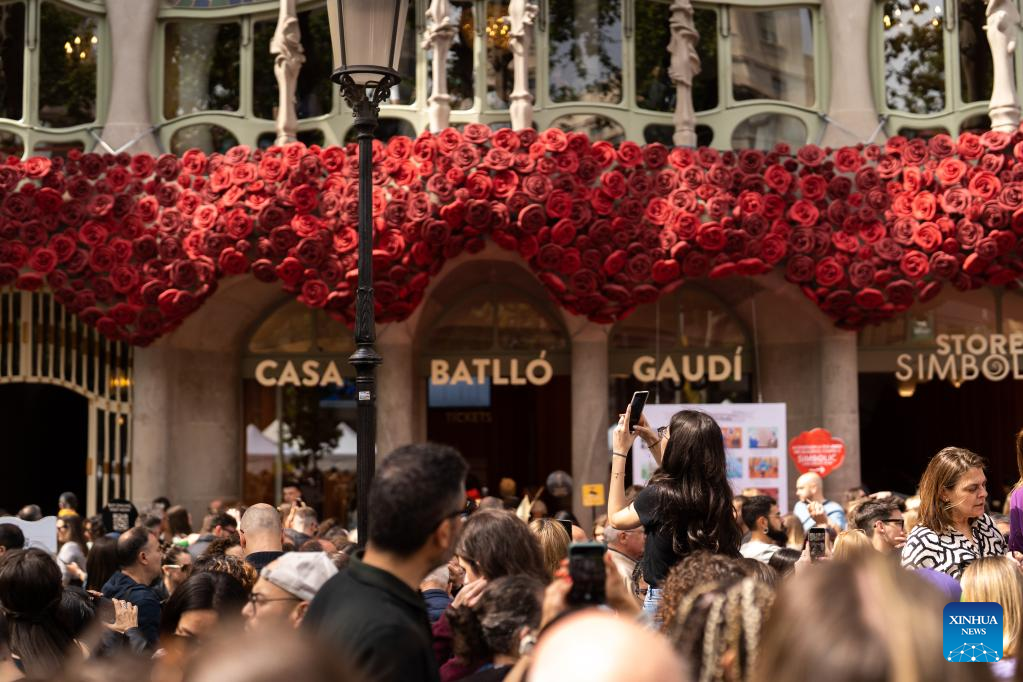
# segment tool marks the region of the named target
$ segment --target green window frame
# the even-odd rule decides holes
[[[25,36],[23,59],[22,115],[20,119],[0,118],[0,135],[13,135],[21,141],[23,157],[57,154],[68,145],[79,145],[86,151],[93,149],[106,120],[109,106],[111,61],[110,40],[103,0],[0,0],[0,6],[20,3],[25,6]],[[96,21],[96,42],[93,47],[96,60],[96,86],[95,117],[93,121],[60,128],[46,126],[40,114],[40,95],[38,86],[40,82],[41,42],[48,37],[41,35],[42,4],[50,4],[79,13]]]
[[[965,102],[962,95],[959,10],[961,6],[960,0],[927,0],[926,4],[938,7],[942,16],[946,18],[941,24],[942,44],[944,55],[944,107],[941,111],[920,114],[903,111],[890,107],[887,100],[885,76],[886,70],[884,43],[885,0],[874,0],[869,33],[870,47],[870,66],[873,77],[872,87],[879,114],[884,118],[884,131],[889,137],[904,132],[911,134],[928,134],[936,132],[946,132],[955,137],[963,130],[975,129],[977,120],[987,116],[988,100]],[[1017,47],[1014,56],[1017,92],[1023,93],[1020,82],[1023,71],[1023,57]],[[981,31],[977,39],[987,41],[986,35]],[[955,18],[951,23],[946,20],[950,16]]]

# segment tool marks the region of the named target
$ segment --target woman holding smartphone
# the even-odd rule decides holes
[[[629,430],[631,407],[621,417],[613,436],[607,522],[616,529],[627,530],[643,526],[646,532],[644,555],[641,561],[643,576],[649,587],[644,608],[654,618],[661,599],[661,588],[670,569],[683,557],[697,549],[738,557],[741,535],[732,510],[732,492],[726,476],[726,462],[722,433],[714,419],[702,412],[686,410],[675,413],[667,426],[653,431],[644,417],[640,417],[634,430]],[[637,437],[642,437],[659,465],[647,485],[630,505],[626,503],[624,487],[627,453]]]

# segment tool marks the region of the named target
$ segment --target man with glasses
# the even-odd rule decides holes
[[[899,552],[907,540],[902,514],[895,502],[890,500],[869,499],[856,507],[852,512],[852,519],[855,528],[863,530],[871,541],[874,548],[883,553]]]
[[[750,539],[740,547],[740,553],[745,557],[768,563],[775,552],[785,546],[787,539],[787,534],[783,525],[778,504],[773,498],[763,495],[747,497],[742,506],[742,521],[750,530]]]
[[[458,541],[466,508],[466,462],[454,448],[430,443],[406,445],[392,452],[379,466],[369,492],[367,545],[352,556],[348,568],[329,580],[311,602],[303,624],[333,650],[347,650],[366,679],[382,682],[439,681],[440,677],[426,607],[419,588],[424,578],[435,568],[448,562]]]
[[[310,603],[322,586],[339,571],[324,552],[292,552],[283,555],[266,566],[261,572],[242,614],[246,621],[246,629],[252,631],[264,629],[298,628],[303,620]]]

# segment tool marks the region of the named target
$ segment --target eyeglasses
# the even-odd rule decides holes
[[[884,519],[881,521],[885,524],[897,524],[900,528],[904,529],[905,524],[903,519]]]
[[[248,596],[248,601],[254,608],[258,608],[260,606],[271,602],[286,601],[303,601],[297,597],[271,598],[266,598],[261,595],[253,593]]]
[[[656,432],[659,438],[662,439],[666,437],[668,433],[668,426],[661,426],[656,429]]]

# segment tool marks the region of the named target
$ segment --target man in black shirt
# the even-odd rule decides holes
[[[371,680],[378,682],[439,681],[438,666],[433,652],[430,624],[419,586],[427,574],[450,559],[460,531],[465,499],[466,462],[454,448],[429,443],[404,446],[391,453],[378,468],[369,495],[369,524],[366,548],[354,554],[347,568],[326,583],[311,603],[303,623],[333,649],[345,651]]]

